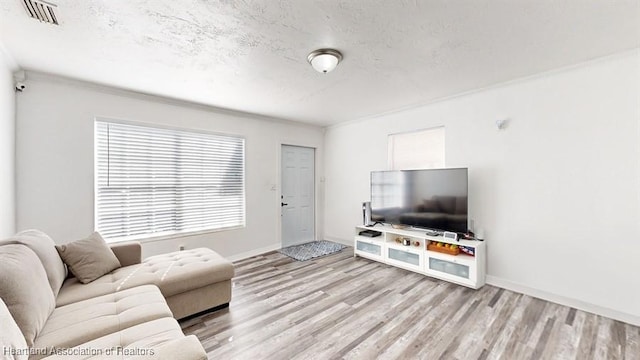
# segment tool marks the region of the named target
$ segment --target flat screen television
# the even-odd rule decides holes
[[[403,170],[395,171],[371,171],[371,221],[395,225],[402,225],[432,230],[464,233],[468,232],[468,173],[467,168],[454,168],[450,169]]]

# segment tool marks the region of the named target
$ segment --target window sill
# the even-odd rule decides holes
[[[130,242],[149,243],[172,240],[182,238],[202,235],[215,233],[220,232],[237,230],[244,229],[247,225],[242,225],[240,226],[228,227],[216,229],[209,229],[192,231],[175,233],[168,234],[155,236],[137,236],[110,240],[106,239],[107,244],[113,244],[125,242]]]

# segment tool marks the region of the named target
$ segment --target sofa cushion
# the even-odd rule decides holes
[[[234,275],[234,268],[231,262],[215,252],[207,248],[192,249],[194,250],[179,251],[166,254],[149,257],[143,261],[143,270],[155,274],[157,279],[156,285],[160,288],[162,294],[166,297],[202,287],[215,283],[231,279]]]
[[[9,360],[18,359],[28,359],[28,347],[24,337],[20,329],[11,315],[5,303],[0,298],[0,324],[2,325],[0,333],[0,351],[2,351],[0,358]]]
[[[66,280],[57,298],[57,305],[61,306],[95,296],[106,294],[125,289],[146,284],[153,284],[158,286],[165,297],[195,289],[219,282],[231,279],[234,274],[233,264],[212,250],[205,248],[201,248],[148,257],[140,264],[120,268],[99,278],[90,284],[83,285],[74,278]]]
[[[113,334],[96,339],[80,345],[69,350],[73,355],[56,355],[45,358],[48,360],[68,360],[103,359],[107,358],[118,359],[170,359],[193,360],[207,360],[207,355],[197,338],[193,335],[185,337],[176,320],[168,318],[164,318],[131,327]]]
[[[8,244],[0,247],[0,295],[25,338],[27,345],[32,346],[35,339],[44,326],[47,319],[54,309],[55,303],[54,295],[48,282],[46,273],[39,258],[29,247],[19,244]]]
[[[86,284],[122,266],[113,252],[108,246],[98,232],[94,232],[89,237],[66,244],[55,246],[65,264],[66,263],[70,270],[80,282]]]
[[[141,263],[142,259],[142,248],[140,242],[119,242],[108,245],[118,259],[122,267]]]
[[[48,235],[41,231],[37,230],[25,230],[4,241],[4,243],[19,243],[27,246],[36,253],[43,265],[50,285],[55,297],[58,293],[61,287],[63,282],[67,276],[67,269],[59,255],[55,247],[55,243]]]
[[[87,284],[83,284],[75,277],[68,278],[64,283],[56,299],[56,306],[63,306],[80,301],[103,295],[109,294],[143,285],[155,284],[155,280],[151,276],[145,277],[135,276],[137,272],[136,270],[142,266],[140,263],[136,265],[122,267],[100,277],[92,282]]]
[[[48,360],[58,359],[65,360],[103,359],[107,358],[120,359],[162,359],[203,360],[207,358],[204,350],[195,336],[184,336],[177,321],[171,318],[163,318],[125,329],[116,333],[104,336],[80,345],[69,350],[72,355],[59,354],[45,358]]]
[[[56,308],[51,315],[35,342],[34,348],[48,348],[52,347],[61,348],[73,347],[94,339],[146,322],[166,317],[172,318],[172,314],[158,288],[152,285],[147,285],[93,298]]]

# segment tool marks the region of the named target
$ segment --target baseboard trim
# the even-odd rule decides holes
[[[289,247],[294,246],[300,245],[314,241],[317,241],[315,240],[302,240],[294,243],[288,244],[286,246],[283,244],[281,244],[281,248]]]
[[[227,257],[227,259],[233,262],[246,259],[255,256],[263,254],[280,249],[282,245],[279,243],[276,243],[260,248],[237,254]]]
[[[640,317],[608,308],[596,305],[579,300],[562,296],[531,287],[493,276],[487,274],[486,279],[486,284],[523,294],[537,298],[584,311],[616,320],[640,327]]]
[[[346,246],[352,246],[354,245],[354,241],[352,239],[351,241],[342,239],[340,238],[336,238],[328,236],[325,236],[324,238],[329,241],[331,241],[337,243],[342,244]]]

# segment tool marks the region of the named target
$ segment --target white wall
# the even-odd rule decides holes
[[[16,229],[15,212],[15,113],[16,95],[14,89],[14,82],[12,73],[15,69],[11,61],[0,43],[0,239],[13,235]]]
[[[57,243],[61,243],[85,237],[94,230],[93,169],[94,117],[103,117],[241,135],[246,138],[246,228],[143,243],[144,256],[177,250],[182,243],[188,248],[204,246],[209,247],[228,257],[236,258],[277,248],[280,243],[279,169],[280,143],[317,147],[318,180],[322,174],[323,132],[320,128],[229,112],[125,92],[40,74],[28,73],[27,88],[17,100],[17,229],[38,228],[51,235]],[[321,210],[323,206],[319,200],[318,223],[322,224]],[[317,180],[319,196],[322,200],[321,182]],[[322,237],[322,230],[319,225],[318,237]]]
[[[476,228],[484,228],[488,249],[488,279],[491,283],[630,322],[640,324],[640,275],[638,264],[640,257],[640,133],[640,54],[637,50],[409,110],[329,128],[325,136],[326,162],[325,234],[328,239],[352,242],[353,226],[361,223],[361,202],[369,199],[369,171],[387,168],[387,134],[444,125],[446,129],[446,166],[469,168],[470,213]],[[497,131],[495,120],[510,118],[507,129]]]

